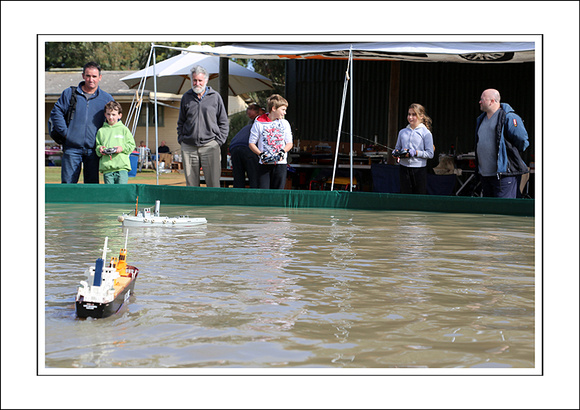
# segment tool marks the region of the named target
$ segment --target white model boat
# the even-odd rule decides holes
[[[128,229],[125,241],[125,247],[121,249],[118,257],[112,257],[109,263],[106,262],[107,247],[108,237],[105,238],[102,257],[97,259],[94,265],[89,267],[85,273],[87,279],[80,282],[75,302],[76,308],[76,313],[79,318],[85,318],[89,317],[98,318],[105,318],[117,312],[128,300],[133,291],[139,271],[136,267],[127,264],[127,251]]]
[[[160,201],[156,200],[153,213],[151,212],[151,208],[143,208],[143,210],[137,210],[137,204],[134,215],[125,214],[125,213],[118,217],[118,221],[122,222],[123,226],[132,227],[143,227],[147,226],[172,227],[170,226],[185,227],[196,226],[208,223],[205,217],[195,218],[184,215],[173,217],[161,216],[159,215]]]

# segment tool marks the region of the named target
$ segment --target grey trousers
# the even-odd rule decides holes
[[[202,146],[196,147],[182,144],[182,155],[185,177],[187,186],[200,186],[200,168],[202,168],[204,174],[205,182],[208,187],[220,187],[221,165],[221,152],[219,144],[214,140]]]

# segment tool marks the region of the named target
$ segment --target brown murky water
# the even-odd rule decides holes
[[[534,218],[482,215],[361,211],[355,210],[161,206],[161,215],[205,216],[208,226],[184,229],[130,228],[127,260],[141,271],[128,307],[108,319],[75,319],[74,297],[85,268],[99,256],[105,236],[109,236],[109,248],[117,252],[125,237],[116,216],[132,207],[124,205],[45,205],[46,236],[44,289],[45,295],[43,341],[46,368],[181,369],[205,368],[330,369],[486,369],[535,368],[535,249]]]

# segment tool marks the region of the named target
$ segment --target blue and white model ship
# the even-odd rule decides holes
[[[139,271],[136,267],[127,265],[127,250],[128,230],[125,240],[125,247],[120,250],[118,257],[112,257],[108,264],[106,260],[108,236],[105,239],[102,258],[97,258],[94,266],[90,266],[85,273],[86,275],[86,280],[81,281],[76,297],[76,313],[79,318],[85,318],[89,317],[98,318],[105,318],[117,312],[128,300],[134,288]]]

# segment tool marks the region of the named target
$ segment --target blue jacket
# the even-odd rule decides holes
[[[72,119],[70,123],[67,127],[64,117],[69,108],[72,92],[70,87],[64,90],[51,111],[50,118],[54,128],[62,134],[66,136],[66,140],[64,148],[78,148],[95,149],[96,134],[105,121],[104,108],[107,102],[114,100],[112,96],[99,88],[87,100],[81,88],[85,81],[81,81],[76,89],[77,99],[75,111]]]
[[[523,120],[517,115],[509,104],[505,103],[500,104],[499,114],[496,131],[496,141],[498,149],[497,171],[498,177],[502,175],[507,176],[512,176],[524,174],[528,172],[528,167],[522,159],[520,155],[529,145],[528,134],[524,126]],[[475,138],[475,146],[477,147],[478,139],[478,130],[484,117],[488,114],[482,113],[477,119],[476,123]],[[476,165],[477,163],[477,149],[476,150]]]
[[[234,149],[238,147],[244,147],[248,148],[250,133],[253,123],[250,123],[243,127],[232,139],[229,146],[230,153]]]

